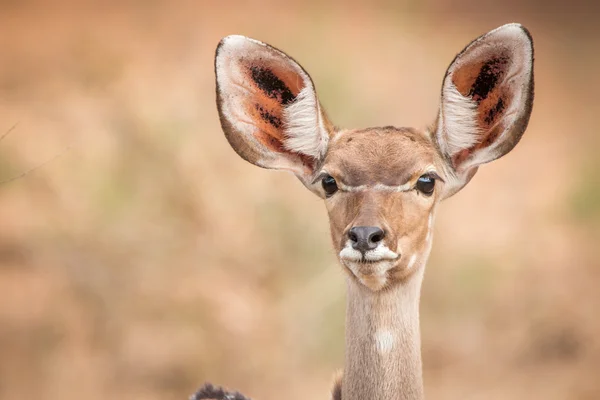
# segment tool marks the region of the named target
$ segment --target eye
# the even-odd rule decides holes
[[[433,193],[435,185],[435,179],[430,175],[427,174],[420,176],[416,184],[416,189],[425,195],[429,196]]]
[[[322,180],[322,186],[325,192],[327,197],[329,197],[333,195],[338,189],[337,183],[333,177],[329,175],[326,175]]]

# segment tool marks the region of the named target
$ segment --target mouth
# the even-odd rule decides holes
[[[370,260],[363,257],[362,258],[358,260],[352,259],[342,259],[346,262],[348,262],[360,264],[368,264],[366,265],[372,264],[376,264],[387,261],[388,260],[380,260],[382,259],[374,260]]]
[[[379,290],[384,287],[388,280],[388,271],[392,270],[398,263],[400,256],[399,254],[382,245],[375,249],[367,251],[364,254],[348,245],[346,245],[339,255],[342,263],[362,284],[375,291]]]
[[[396,264],[396,260],[368,260],[364,259],[359,261],[355,260],[342,259],[342,263],[350,269],[357,277],[362,276],[377,276],[384,275],[388,271],[393,268]]]

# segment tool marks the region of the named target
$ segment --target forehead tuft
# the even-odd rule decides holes
[[[347,185],[357,185],[381,183],[388,185],[401,185],[410,179],[412,174],[418,172],[419,169],[435,163],[437,153],[434,146],[428,136],[423,132],[410,128],[383,127],[341,132],[332,142],[325,160],[324,168],[334,174],[339,174]]]

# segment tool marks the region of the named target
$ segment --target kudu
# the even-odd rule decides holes
[[[306,71],[286,54],[264,43],[242,36],[227,36],[218,45],[215,62],[217,102],[222,128],[233,149],[244,159],[260,167],[290,171],[310,190],[323,199],[328,211],[333,244],[346,276],[347,290],[345,361],[343,376],[334,386],[333,398],[337,400],[415,400],[423,398],[419,321],[419,297],[425,266],[432,244],[432,228],[438,202],[455,194],[471,180],[479,166],[506,155],[518,143],[528,124],[533,102],[533,46],[530,34],[520,24],[507,24],[477,38],[454,58],[443,80],[440,106],[436,121],[426,129],[388,127],[363,129],[342,129],[332,124],[319,103],[313,82]],[[208,386],[196,394],[196,399],[243,399],[242,395],[223,392]]]

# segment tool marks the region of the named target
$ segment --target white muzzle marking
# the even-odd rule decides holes
[[[362,261],[375,262],[387,260],[394,260],[398,258],[398,254],[390,250],[387,246],[380,243],[375,249],[366,251],[363,258],[363,255],[360,251],[353,248],[351,243],[348,239],[345,246],[341,251],[339,255],[342,260],[349,261],[360,262]]]

